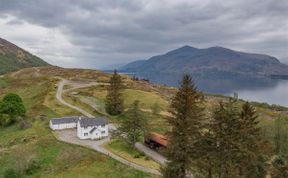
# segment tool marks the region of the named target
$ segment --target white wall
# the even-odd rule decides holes
[[[63,124],[59,124],[55,125],[55,123],[53,126],[51,119],[50,122],[50,128],[53,130],[60,130],[72,128],[76,128],[77,124],[75,123],[70,123],[66,124],[68,123]]]
[[[104,137],[108,137],[109,133],[108,132],[108,125],[107,125],[104,127],[98,126],[96,130],[94,130],[91,134],[90,132],[94,127],[89,126],[89,127],[86,128],[80,127],[80,123],[78,121],[77,128],[77,136],[81,139],[100,139]],[[86,136],[85,134],[86,132]]]
[[[81,139],[100,139],[104,137],[108,137],[109,133],[108,132],[108,125],[103,126],[105,127],[99,126],[96,127],[98,128],[91,133],[89,132],[95,127],[88,126],[90,127],[84,128],[80,127],[80,122],[76,123],[61,124],[53,125],[51,120],[50,119],[49,125],[52,130],[60,130],[72,128],[77,128],[77,136]],[[87,133],[87,135],[84,135],[84,133]]]

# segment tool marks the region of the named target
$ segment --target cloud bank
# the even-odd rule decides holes
[[[222,46],[243,51],[268,54],[283,59],[288,56],[288,0],[282,0],[166,0],[89,0],[48,0],[44,1],[34,0],[0,0],[0,37],[7,39],[43,58],[52,64],[68,67],[100,68],[107,65],[128,62],[133,60],[142,59],[185,45],[189,45],[201,48],[213,46]]]

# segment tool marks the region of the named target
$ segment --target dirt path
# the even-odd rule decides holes
[[[103,147],[103,144],[107,143],[110,141],[110,137],[98,141],[86,140],[80,140],[76,135],[76,131],[74,130],[64,130],[60,131],[57,131],[57,139],[61,141],[69,143],[83,146],[91,148],[112,158],[122,163],[132,167],[141,171],[157,175],[161,175],[161,173],[157,170],[141,166],[129,161],[122,158],[114,154]],[[65,85],[66,84],[71,82],[65,79],[61,79],[61,81],[58,85],[58,87],[56,95],[57,100],[66,106],[76,110],[83,114],[85,116],[90,117],[94,117],[93,115],[78,107],[64,101],[62,97],[63,89]],[[109,124],[109,130],[114,130],[116,129],[115,125],[111,124]],[[74,87],[78,89],[81,88],[88,87],[87,83],[82,85],[83,86],[80,86]],[[95,85],[95,83],[92,84]]]
[[[141,143],[139,143],[139,142],[135,144],[135,146],[138,150],[142,151],[145,155],[149,157],[158,163],[162,165],[165,165],[167,161],[167,159],[165,157],[154,151],[149,148]]]
[[[58,85],[58,87],[56,95],[57,100],[62,103],[62,104],[71,108],[78,111],[84,115],[85,116],[90,117],[94,117],[93,115],[78,107],[66,102],[67,101],[64,101],[62,97],[63,90],[64,84],[65,86],[68,82],[67,80],[63,79],[62,80]]]

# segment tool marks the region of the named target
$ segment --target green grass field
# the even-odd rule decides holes
[[[55,98],[56,85],[58,81],[52,78],[42,78],[26,78],[21,80],[9,79],[0,79],[0,97],[9,92],[13,92],[19,94],[23,99],[28,111],[27,116],[27,120],[32,123],[32,127],[22,131],[17,124],[6,128],[0,128],[0,178],[2,178],[6,170],[12,169],[21,174],[21,177],[53,177],[66,178],[75,177],[88,178],[92,177],[107,178],[105,177],[118,178],[124,177],[133,178],[149,178],[154,176],[138,171],[120,163],[108,157],[89,149],[73,145],[63,143],[56,140],[48,126],[49,118],[73,115],[78,115],[80,114],[60,104]],[[40,120],[40,115],[46,115],[48,119]]]
[[[56,74],[65,78],[74,79],[75,73],[81,78],[95,79],[98,81],[107,82],[107,76],[98,72],[77,70],[47,69],[45,67],[43,77],[36,78],[28,72],[36,70],[25,70],[25,75],[18,74],[17,78],[0,78],[0,98],[6,94],[12,92],[19,94],[23,99],[28,111],[27,116],[27,120],[32,123],[33,127],[25,130],[19,129],[18,125],[5,128],[0,128],[0,178],[2,178],[5,171],[12,168],[21,173],[23,177],[68,177],[102,177],[121,178],[156,177],[133,169],[118,162],[89,149],[63,143],[56,140],[48,127],[49,118],[66,116],[79,115],[79,113],[64,106],[55,99],[57,84],[59,80],[51,77]],[[123,97],[125,100],[125,108],[128,108],[131,103],[135,100],[139,100],[141,108],[145,111],[145,115],[149,122],[151,131],[153,131],[165,134],[169,128],[164,115],[156,115],[149,111],[156,102],[163,112],[167,112],[169,105],[169,98],[176,91],[164,89],[162,93],[162,88],[154,88],[146,83],[138,83],[136,84],[131,81],[126,85],[132,88],[123,89]],[[106,85],[101,85],[88,88],[76,90],[76,94],[72,96],[65,95],[65,100],[82,108],[92,113],[98,114],[105,113],[105,107]],[[263,129],[265,137],[274,142],[275,134],[277,131],[275,124],[275,119],[279,117],[287,117],[287,113],[283,111],[279,111],[265,105],[256,104],[257,112],[259,116],[260,124]],[[133,158],[133,154],[127,154],[127,145],[122,143],[112,142],[109,148],[128,157]],[[206,100],[207,112],[209,115],[219,100],[225,100],[226,98],[219,96],[209,96]],[[287,121],[280,124],[281,126],[281,143],[288,143],[288,135],[285,131],[288,127]],[[110,117],[111,121],[116,122],[126,115],[116,117]],[[288,144],[282,144],[282,150],[288,150]],[[40,119],[39,115],[46,115],[47,119]]]

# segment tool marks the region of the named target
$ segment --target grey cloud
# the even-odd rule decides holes
[[[235,1],[227,0],[181,0],[177,1],[173,0],[161,0],[157,1],[139,0],[93,0],[48,0],[44,1],[30,0],[21,1],[15,0],[0,0],[0,16],[6,14],[14,16],[18,19],[49,28],[56,28],[62,31],[68,38],[71,43],[80,49],[81,52],[76,54],[69,52],[76,62],[78,58],[87,59],[84,65],[82,59],[80,65],[87,66],[91,64],[98,66],[104,65],[108,63],[121,63],[135,59],[140,59],[188,44],[197,47],[224,46],[251,52],[260,52],[280,57],[288,56],[286,49],[288,45],[288,22],[287,18],[288,14],[288,0],[239,0]]]

